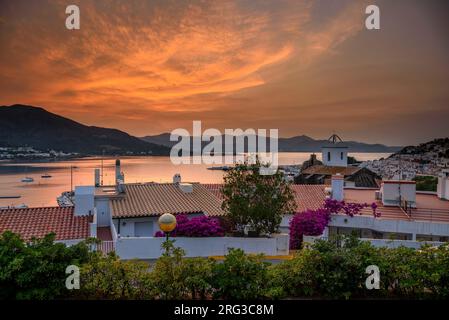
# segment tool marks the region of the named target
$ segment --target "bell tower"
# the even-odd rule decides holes
[[[328,139],[327,143],[322,146],[322,161],[325,166],[331,166],[346,167],[348,166],[348,162],[347,158],[348,148],[347,146],[338,135],[334,134]]]

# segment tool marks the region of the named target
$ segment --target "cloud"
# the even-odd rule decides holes
[[[229,94],[265,84],[269,79],[262,77],[260,73],[268,67],[285,63],[297,54],[298,36],[304,38],[300,48],[303,58],[308,61],[319,54],[323,54],[353,31],[348,21],[342,30],[338,28],[342,16],[325,30],[303,36],[301,30],[309,21],[312,7],[310,0],[299,4],[295,1],[262,2],[251,5],[246,2],[224,1],[192,1],[180,6],[178,1],[145,2],[141,1],[115,1],[101,2],[84,0],[79,2],[82,23],[80,31],[68,31],[63,28],[64,2],[49,2],[45,5],[26,8],[20,3],[29,23],[24,23],[22,19],[6,20],[9,36],[2,32],[7,52],[20,51],[16,56],[6,56],[0,67],[2,74],[8,74],[11,81],[24,83],[23,92],[29,100],[58,103],[63,103],[65,99],[71,99],[74,104],[87,100],[91,103],[118,97],[148,101],[149,107],[156,102],[155,109],[162,111],[165,100],[169,106],[176,99],[180,100],[206,94]],[[178,109],[185,107],[195,107],[179,103]],[[55,14],[50,21],[50,13]]]
[[[433,29],[418,36],[426,27],[427,20],[418,20],[413,8],[405,11],[414,18],[416,39],[407,26],[395,22],[404,12],[401,6],[381,1],[384,31],[369,33],[363,31],[366,1],[280,0],[239,1],[225,0],[209,1],[145,0],[83,0],[73,1],[81,8],[81,31],[65,30],[65,1],[35,1],[17,0],[0,2],[0,104],[24,103],[44,106],[50,110],[86,123],[118,128],[140,135],[190,126],[192,120],[203,120],[210,127],[279,127],[289,135],[338,129],[333,122],[338,122],[349,130],[364,130],[360,124],[366,117],[377,118],[387,117],[388,105],[396,107],[394,114],[398,116],[407,110],[415,111],[436,100],[445,109],[447,71],[430,52],[437,51],[441,57],[447,56],[446,42],[437,41],[438,51],[432,46],[434,40],[440,40]],[[410,45],[416,46],[419,38],[428,52],[410,51]],[[413,88],[414,97],[407,94],[408,88]],[[302,128],[296,124],[303,119]],[[404,31],[398,35],[395,28]],[[399,41],[409,36],[408,41]]]

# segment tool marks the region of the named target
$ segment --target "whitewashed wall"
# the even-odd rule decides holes
[[[193,238],[182,237],[171,238],[175,240],[175,246],[180,247],[184,249],[187,257],[198,257],[221,256],[227,254],[230,248],[239,248],[243,250],[247,253],[252,253],[257,254],[261,253],[272,256],[281,255],[287,255],[289,252],[289,237],[285,233],[271,238],[253,238],[221,237]],[[156,259],[162,255],[161,245],[165,238],[145,237],[137,238],[131,237],[126,238],[118,238],[115,248],[116,252],[121,259]]]
[[[109,200],[108,198],[95,198],[95,207],[97,212],[98,226],[100,227],[104,227],[109,226],[110,221],[111,217],[110,211]]]
[[[373,217],[365,216],[357,216],[351,217],[344,215],[333,215],[329,226],[338,227],[345,227],[361,229],[365,228],[380,232],[397,233],[407,233],[416,236],[417,234],[422,235],[428,235],[449,236],[449,223],[442,223],[418,221],[395,220],[383,219],[377,219]]]

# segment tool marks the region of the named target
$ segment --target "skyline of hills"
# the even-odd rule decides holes
[[[299,135],[287,138],[278,138],[278,148],[279,152],[317,152],[321,151],[321,147],[329,142],[327,139],[314,139],[306,135]],[[349,152],[380,152],[384,153],[393,152],[397,152],[403,148],[399,146],[388,146],[381,144],[371,144],[354,141],[343,141],[349,147]],[[174,146],[178,142],[174,141],[170,141],[170,133],[163,133],[158,135],[152,135],[141,137],[141,139],[145,141],[170,147]],[[222,145],[222,150],[225,150],[225,147],[233,148],[235,151],[235,139],[233,139],[233,146],[224,144],[226,135],[221,135]],[[202,148],[209,143],[208,141],[202,141]],[[245,152],[247,150],[245,144]],[[269,146],[269,140],[267,146]]]
[[[39,150],[54,150],[85,155],[99,155],[103,154],[110,155],[138,155],[142,154],[157,155],[168,155],[171,147],[178,141],[170,141],[170,133],[162,133],[158,135],[150,135],[142,137],[136,137],[117,129],[88,126],[72,120],[47,111],[41,107],[37,107],[17,104],[9,106],[0,106],[0,146],[26,146],[33,147]],[[315,139],[306,135],[300,135],[287,138],[278,138],[278,152],[319,152],[322,146],[329,141],[322,139]],[[394,153],[411,146],[404,147],[379,144],[372,144],[355,141],[343,141],[349,148],[349,152],[389,152]],[[222,145],[225,151],[225,135],[221,135]],[[210,142],[202,142],[202,148]],[[235,137],[233,145],[235,151]]]
[[[54,150],[85,155],[117,154],[140,154],[167,155],[169,152],[169,148],[163,146],[145,142],[120,130],[93,126],[87,126],[72,120],[47,111],[43,108],[24,105],[0,106],[0,146],[26,146],[35,148],[39,150]]]

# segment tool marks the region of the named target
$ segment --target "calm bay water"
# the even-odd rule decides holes
[[[72,180],[73,185],[94,185],[94,168],[101,168],[101,158],[85,158],[75,160],[55,162],[11,163],[0,163],[0,196],[20,196],[20,198],[0,199],[0,207],[4,206],[25,204],[30,207],[43,206],[57,206],[56,198],[64,191],[70,190]],[[209,183],[222,183],[224,171],[216,170],[207,170],[210,165],[201,164],[197,165],[173,165],[168,157],[121,157],[121,168],[125,175],[125,182],[131,183],[136,182],[170,182],[175,173],[180,173],[183,181]],[[301,164],[310,157],[310,153],[279,153],[279,164],[283,165],[292,164]],[[103,160],[104,173],[103,178],[103,185],[113,184],[115,175],[115,158],[108,158]],[[351,153],[355,158],[361,161],[377,159],[390,155],[383,153]],[[26,183],[20,181],[25,177],[33,177],[34,182]],[[70,166],[77,166],[73,171],[72,179]],[[45,174],[50,174],[52,178],[41,178]],[[320,152],[316,156],[320,158]]]

